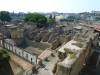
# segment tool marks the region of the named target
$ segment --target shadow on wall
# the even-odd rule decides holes
[[[0,62],[0,75],[14,75],[11,67],[8,61],[3,60],[1,61]]]
[[[99,54],[100,53],[94,52],[88,60],[86,66],[83,66],[85,67],[81,70],[79,75],[100,75],[100,69],[99,65],[97,65]]]

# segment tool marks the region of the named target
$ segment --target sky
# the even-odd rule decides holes
[[[4,10],[12,12],[14,11],[15,12],[52,12],[54,11],[66,13],[72,13],[85,12],[94,10],[99,11],[100,11],[100,0],[0,0],[0,11]]]

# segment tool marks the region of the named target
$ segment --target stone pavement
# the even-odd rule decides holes
[[[53,75],[52,71],[54,67],[54,66],[56,63],[58,59],[57,56],[56,52],[55,54],[55,57],[52,57],[52,56],[47,59],[50,61],[44,61],[44,63],[42,63],[46,66],[43,68],[39,68],[38,70],[38,74],[32,74],[35,75]]]

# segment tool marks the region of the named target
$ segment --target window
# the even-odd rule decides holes
[[[18,54],[20,55],[20,51]]]
[[[16,50],[15,48],[15,52],[16,54]]]
[[[33,60],[31,57],[31,62],[32,64],[32,60]]]
[[[26,54],[26,59],[28,59],[28,54]]]

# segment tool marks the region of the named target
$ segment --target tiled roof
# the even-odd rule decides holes
[[[42,54],[38,56],[39,59],[44,60],[51,55],[52,52],[49,50],[45,50],[45,51],[41,53]]]
[[[100,25],[96,25],[98,26],[95,26],[95,30],[100,31]]]

